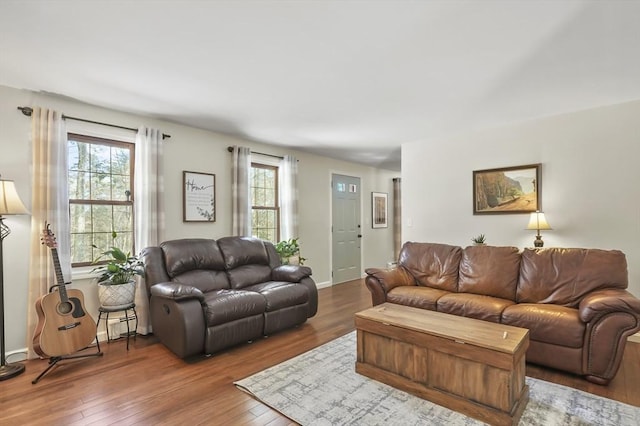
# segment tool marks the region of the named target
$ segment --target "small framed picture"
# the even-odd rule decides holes
[[[215,175],[213,174],[187,171],[183,171],[183,222],[215,222],[216,218],[215,211]]]
[[[473,214],[500,214],[529,213],[541,210],[541,164],[528,165],[473,171]]]
[[[388,194],[379,192],[372,192],[372,228],[386,228],[388,225],[388,216],[387,212],[388,208]]]

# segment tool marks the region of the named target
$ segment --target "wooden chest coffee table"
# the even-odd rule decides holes
[[[517,424],[528,400],[528,387],[525,383],[525,353],[529,344],[529,331],[525,329],[394,304],[384,303],[356,314],[355,321],[357,332],[357,354],[356,371],[364,375],[438,404],[491,424]]]

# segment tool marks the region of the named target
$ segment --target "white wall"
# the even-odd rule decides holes
[[[313,277],[320,286],[329,285],[331,281],[330,207],[331,203],[330,178],[333,172],[362,177],[362,210],[363,222],[362,267],[383,266],[392,259],[393,244],[392,227],[373,230],[370,225],[371,210],[370,191],[390,192],[389,206],[392,205],[392,180],[398,173],[331,159],[284,148],[255,143],[234,137],[154,119],[87,105],[66,98],[42,94],[0,86],[0,174],[5,178],[15,180],[18,191],[27,208],[31,207],[30,166],[30,118],[23,116],[16,108],[20,106],[38,106],[55,109],[67,115],[136,128],[141,125],[155,127],[172,136],[164,143],[166,239],[193,237],[217,238],[231,234],[231,155],[226,148],[230,145],[248,146],[257,151],[276,155],[293,154],[299,159],[299,237],[303,254],[313,271]],[[11,216],[6,221],[13,233],[4,240],[6,344],[8,352],[20,350],[26,346],[27,289],[30,216]],[[184,170],[212,173],[216,175],[216,196],[217,210],[215,223],[183,223],[182,218],[182,174]],[[84,292],[87,310],[97,319],[97,291],[92,282],[74,277],[74,286]],[[68,127],[77,128],[81,124],[68,120]],[[118,132],[99,125],[99,131]]]
[[[402,146],[403,222],[403,240],[437,242],[466,246],[472,237],[482,233],[487,236],[488,244],[532,247],[535,231],[524,230],[529,215],[472,215],[472,170],[542,163],[542,208],[553,230],[542,232],[546,247],[583,247],[621,250],[626,253],[629,273],[629,291],[640,297],[640,101],[627,103],[530,121],[522,124],[434,141],[406,143]]]

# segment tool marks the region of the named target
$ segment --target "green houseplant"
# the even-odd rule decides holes
[[[484,234],[481,234],[471,239],[475,246],[476,245],[485,245],[486,243],[486,239]]]
[[[290,239],[281,241],[275,244],[275,248],[280,257],[283,264],[296,264],[303,265],[306,258],[300,256],[300,249],[298,241],[298,238],[292,238]]]
[[[135,255],[129,253],[114,245],[102,253],[92,263],[100,265],[92,270],[92,272],[100,273],[98,280],[98,294],[101,306],[114,308],[134,304],[136,283],[133,279],[135,275],[144,276],[144,270],[142,261]],[[114,242],[118,234],[114,231],[111,236]]]

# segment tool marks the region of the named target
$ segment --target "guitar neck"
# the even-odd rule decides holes
[[[57,282],[60,294],[61,301],[66,302],[68,298],[66,290],[66,285],[60,264],[59,256],[58,255],[57,248],[53,247],[51,249],[56,277]]]

